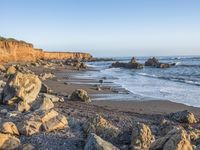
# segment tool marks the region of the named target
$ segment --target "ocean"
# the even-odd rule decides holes
[[[173,56],[175,57],[156,57],[160,62],[169,63],[176,63],[176,65],[170,68],[163,69],[157,68],[146,67],[143,69],[135,69],[113,68],[109,68],[114,61],[87,62],[89,66],[100,71],[96,72],[89,73],[90,77],[105,77],[110,81],[126,89],[132,93],[132,94],[137,95],[137,100],[154,100],[152,99],[159,100],[168,100],[189,105],[193,106],[200,107],[200,57],[192,57],[194,56],[187,57],[179,56],[181,57]],[[132,57],[123,57],[119,58],[114,58],[115,60],[123,62],[129,62]],[[137,61],[143,64],[150,57],[137,57]]]

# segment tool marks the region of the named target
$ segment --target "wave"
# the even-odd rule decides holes
[[[170,77],[158,76],[154,74],[140,73],[136,73],[139,75],[148,77],[160,79],[173,81],[178,82],[184,83],[192,85],[200,86],[200,81],[194,81],[183,78],[177,77]]]
[[[200,65],[198,64],[182,64],[181,62],[177,62],[176,65],[176,66],[183,67],[200,67]]]

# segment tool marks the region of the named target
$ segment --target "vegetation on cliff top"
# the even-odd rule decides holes
[[[31,44],[21,40],[18,40],[13,38],[7,38],[0,36],[0,41],[7,41],[7,42],[19,42],[24,44]],[[32,45],[32,44],[31,45]]]

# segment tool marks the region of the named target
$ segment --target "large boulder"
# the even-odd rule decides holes
[[[175,121],[182,123],[187,123],[191,124],[199,122],[198,121],[198,120],[193,113],[190,112],[186,110],[182,111],[181,111],[173,113],[170,114],[170,118]]]
[[[41,119],[43,126],[43,127],[46,132],[50,132],[56,130],[60,130],[68,127],[68,122],[65,116],[64,116],[60,114],[54,110],[48,110],[50,111],[46,111],[41,114]]]
[[[81,89],[78,89],[74,91],[71,96],[70,99],[75,101],[90,102],[91,102],[91,101],[90,97],[89,97],[87,92],[85,90]]]
[[[91,133],[95,133],[101,137],[105,138],[109,138],[116,137],[119,135],[120,131],[118,128],[113,125],[108,121],[101,116],[100,115],[96,115],[93,117],[88,119],[84,125],[83,128],[85,133],[88,135]]]
[[[3,103],[6,104],[13,104],[18,101],[23,101],[29,104],[30,103],[36,100],[41,88],[41,82],[39,78],[35,75],[31,74],[25,74],[18,72],[13,75],[11,75],[5,86],[3,90],[2,97],[3,95]]]
[[[88,137],[88,138],[87,142],[84,148],[84,150],[119,150],[119,149],[110,143],[104,140],[98,136],[93,133]]]
[[[28,115],[27,115],[22,118],[22,121],[17,124],[17,126],[19,130],[20,134],[28,136],[30,136],[34,134],[39,133],[41,129],[42,123],[40,116],[39,116],[35,114],[34,115],[32,114]]]
[[[165,150],[193,150],[192,143],[191,145],[190,139],[187,133],[184,129],[180,128],[176,128],[172,130],[167,134],[167,135],[158,139],[151,145],[150,150],[162,150],[160,149]]]
[[[144,66],[136,61],[135,57],[133,57],[129,63],[118,62],[112,63],[112,67],[120,68],[118,67],[122,68],[135,69],[142,69]]]
[[[145,63],[145,66],[158,67],[159,65],[159,60],[154,57],[153,58],[149,58]]]
[[[20,145],[20,140],[17,138],[13,136],[8,134],[4,134],[0,133],[0,149],[5,150],[12,150],[17,149]]]
[[[50,109],[52,110],[37,110],[32,113],[26,114],[28,115],[23,116],[22,121],[17,124],[17,126],[19,130],[20,134],[27,135],[25,136],[30,136],[34,134],[38,133],[41,131],[49,132],[57,130],[60,130],[68,127],[68,122],[65,116],[62,115],[55,111],[56,110]]]
[[[154,57],[153,58],[149,58],[145,63],[145,66],[148,66],[158,68],[168,68],[175,65],[175,63],[170,64],[168,63],[163,63],[159,62],[159,60]]]
[[[137,125],[133,127],[132,133],[131,144],[132,150],[147,150],[149,149],[151,145],[155,140],[154,136],[152,134],[151,129],[148,127],[149,126],[142,123],[138,123]]]

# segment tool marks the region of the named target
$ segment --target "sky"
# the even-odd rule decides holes
[[[11,37],[33,43],[36,48],[40,48],[51,51],[75,51],[88,52],[97,57],[132,56],[147,56],[196,55],[200,55],[200,0],[1,0],[0,7],[0,36]]]

